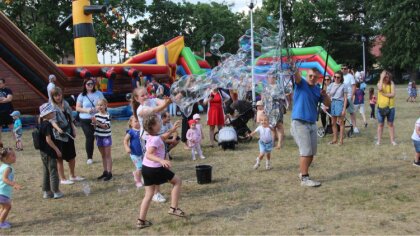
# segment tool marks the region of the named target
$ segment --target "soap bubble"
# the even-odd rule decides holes
[[[214,34],[211,39],[210,44],[210,51],[213,55],[220,56],[222,55],[220,51],[220,48],[224,45],[225,39],[221,34]]]
[[[91,192],[90,184],[87,182],[83,182],[82,187],[82,191],[84,192],[85,196],[89,196]]]

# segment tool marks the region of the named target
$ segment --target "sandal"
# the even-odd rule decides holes
[[[327,144],[332,145],[337,143],[337,141],[331,141]]]
[[[184,217],[186,216],[185,212],[183,212],[180,208],[176,208],[170,207],[170,211],[169,209],[168,214],[174,215],[180,217]]]
[[[138,219],[137,222],[136,227],[137,225],[137,228],[141,229],[149,227],[153,225],[150,221]]]

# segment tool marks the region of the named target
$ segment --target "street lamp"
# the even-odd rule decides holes
[[[250,10],[251,31],[251,71],[252,89],[252,102],[254,106],[256,103],[255,89],[254,70],[254,40],[253,21],[253,12],[254,4],[253,0],[251,0],[249,5],[248,6]]]
[[[207,43],[207,41],[203,39],[201,42],[201,44],[203,47],[203,55],[204,61],[206,58],[206,54],[205,56],[206,51],[205,53],[205,47]]]
[[[361,37],[361,38],[363,49],[363,71],[364,75],[362,76],[364,76],[363,81],[366,77],[366,69],[365,54],[365,46],[366,38],[363,34]]]

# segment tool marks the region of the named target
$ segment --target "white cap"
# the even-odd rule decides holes
[[[193,115],[193,118],[194,120],[201,119],[200,115],[196,113],[196,114]]]
[[[50,74],[49,76],[49,80],[50,82],[57,77],[53,74]]]
[[[49,103],[46,103],[42,104],[39,108],[40,112],[40,116],[41,118],[55,111],[53,106]]]

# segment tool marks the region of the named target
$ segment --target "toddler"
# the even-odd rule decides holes
[[[6,220],[8,215],[11,208],[11,202],[13,189],[20,190],[21,186],[14,181],[14,169],[12,164],[16,162],[16,156],[12,148],[0,148],[0,160],[4,163],[0,167],[0,177],[1,175],[0,184],[0,203],[1,207],[0,214],[0,229],[6,229],[11,227],[11,224]]]
[[[364,104],[364,98],[365,94],[363,90],[360,87],[360,83],[356,83],[356,87],[354,99],[353,103],[354,105],[354,112],[359,111],[360,115],[361,114],[364,124],[365,128],[366,128],[368,124],[367,124],[365,115]]]
[[[261,100],[257,102],[256,105],[257,112],[256,117],[256,123],[260,124],[262,117],[262,115],[263,117],[265,113],[264,110],[264,106],[262,101]]]
[[[201,122],[201,118],[199,114],[194,114],[193,116],[193,120],[197,121],[196,122],[196,127],[199,131],[200,129],[202,139],[204,139],[204,136],[202,126],[200,123]]]
[[[416,166],[420,167],[420,118],[418,118],[415,124],[414,130],[412,136],[411,136],[415,150],[416,154],[415,156],[415,160],[413,163],[414,166]]]
[[[45,103],[40,106],[40,119],[39,142],[39,148],[43,165],[43,187],[42,185],[44,199],[52,198],[56,199],[61,198],[65,195],[59,191],[59,177],[57,169],[57,158],[62,156],[61,152],[54,142],[53,128],[51,122],[55,117],[56,113],[54,107],[49,103]]]
[[[13,117],[14,122],[13,131],[16,143],[16,149],[17,151],[21,151],[23,150],[22,139],[22,123],[20,118],[20,114],[21,115],[19,111],[14,111],[9,115]]]
[[[266,170],[270,170],[272,168],[270,163],[271,153],[273,147],[274,133],[273,128],[269,126],[269,121],[267,116],[263,115],[261,118],[261,124],[255,129],[256,130],[247,135],[251,136],[258,132],[260,137],[259,142],[259,147],[260,153],[256,160],[256,162],[253,168],[258,169],[260,165],[260,162],[263,158],[265,154],[267,156],[266,165]]]
[[[166,154],[170,161],[171,159],[172,161],[172,157],[169,152],[175,147],[177,146],[180,140],[180,137],[179,137],[177,132],[176,131],[164,141],[165,143],[165,148]],[[163,134],[170,130],[173,126],[173,125],[171,122],[171,117],[169,113],[169,112],[166,111],[161,114],[162,125],[159,134]]]
[[[141,229],[152,225],[153,224],[145,219],[156,187],[164,183],[170,182],[173,186],[171,193],[171,204],[168,213],[169,214],[181,217],[185,217],[185,213],[178,207],[178,201],[180,196],[181,186],[181,179],[173,173],[170,169],[172,166],[170,161],[165,159],[165,149],[164,140],[174,133],[180,126],[180,121],[175,122],[174,126],[167,132],[159,136],[159,132],[161,128],[160,118],[155,114],[149,114],[144,117],[143,122],[143,128],[148,134],[146,144],[146,152],[143,161],[142,171],[145,189],[145,195],[141,203],[139,217],[137,221],[137,227]]]
[[[136,187],[139,188],[143,186],[143,184],[141,178],[141,173],[143,157],[143,152],[142,145],[140,139],[140,125],[137,119],[133,116],[131,116],[128,123],[129,129],[126,134],[124,138],[124,146],[127,153],[129,154],[132,161],[136,168],[136,170],[132,172],[133,174]]]
[[[109,113],[107,111],[107,104],[108,104],[106,99],[103,98],[98,100],[96,107],[97,112],[92,118],[92,123],[95,128],[94,136],[95,134],[98,149],[101,154],[102,158],[103,170],[103,174],[96,179],[100,180],[103,179],[104,181],[108,181],[112,179],[113,175],[112,174],[112,165],[111,148],[112,144],[111,129],[111,122]]]
[[[201,159],[205,159],[205,158],[202,153],[201,146],[202,135],[201,130],[197,129],[196,124],[198,123],[193,119],[191,120],[189,120],[188,123],[190,127],[190,129],[188,129],[186,136],[188,145],[191,149],[192,156],[192,160],[196,161],[195,152],[197,152]]]
[[[374,88],[373,87],[369,89],[369,101],[371,110],[370,119],[376,119],[375,116],[375,108],[377,101],[377,97],[376,97],[374,92]]]

